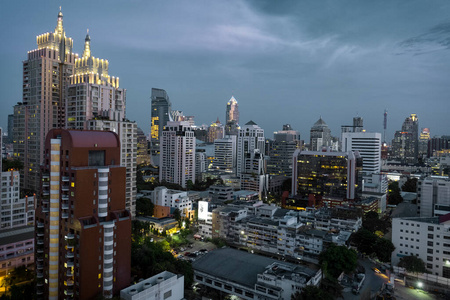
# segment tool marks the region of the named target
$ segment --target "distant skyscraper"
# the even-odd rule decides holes
[[[418,152],[419,157],[422,158],[426,157],[428,152],[428,142],[430,139],[430,129],[428,128],[423,128],[419,137],[419,141]]]
[[[326,147],[331,146],[331,131],[328,126],[321,117],[320,117],[318,121],[314,124],[310,131],[310,148],[309,146],[310,151],[321,151],[322,147]]]
[[[405,119],[401,131],[396,131],[392,142],[392,146],[393,154],[394,158],[400,159],[406,162],[414,163],[417,162],[418,154],[418,133],[418,119],[416,114],[411,114],[411,116]]]
[[[188,180],[195,182],[195,149],[196,143],[193,130],[188,122],[168,122],[162,133],[160,140],[160,158],[159,177],[160,181],[164,181],[178,184],[185,188]]]
[[[272,143],[270,154],[270,158],[267,165],[267,173],[270,175],[281,175],[291,177],[292,175],[292,166],[293,154],[295,150],[301,148],[300,136],[298,132],[293,130],[289,124],[285,124],[287,125],[283,125],[283,130],[274,133],[274,140]]]
[[[147,137],[144,133],[142,129],[138,127],[137,130],[137,159],[136,164],[139,165],[143,164],[146,165],[150,164],[150,157],[148,141]]]
[[[359,132],[363,131],[363,119],[360,117],[354,117],[353,120],[353,125],[342,125],[341,128],[341,133],[348,132]]]
[[[245,158],[247,153],[253,153],[255,149],[259,150],[261,154],[265,153],[265,145],[264,130],[260,128],[257,124],[252,121],[248,121],[239,131],[237,142],[237,177],[244,171],[245,167]]]
[[[237,100],[233,97],[231,97],[227,104],[226,115],[225,130],[225,134],[228,135],[237,135],[237,133],[239,129],[239,115],[238,104]]]
[[[100,296],[111,297],[130,284],[131,244],[131,215],[125,208],[125,185],[126,169],[117,165],[120,161],[120,142],[116,133],[97,131],[79,131],[55,129],[48,133],[45,145],[45,159],[42,171],[41,191],[36,211],[36,251],[35,249],[37,299],[94,299]]]
[[[218,118],[217,121],[211,124],[208,129],[207,140],[208,143],[213,143],[215,140],[223,138],[225,133],[224,127],[220,122]]]
[[[268,189],[268,175],[266,175],[265,168],[264,155],[259,149],[255,149],[251,152],[246,152],[244,158],[244,166],[243,170],[240,175],[240,188],[243,190],[247,190],[254,191],[258,192],[259,198],[261,201],[266,194]]]
[[[156,155],[159,154],[160,138],[161,138],[164,127],[170,121],[171,107],[171,103],[168,95],[166,91],[162,89],[152,88],[151,101],[151,147],[152,155]]]
[[[66,36],[63,26],[63,15],[60,10],[57,19],[57,24],[54,32],[45,33],[37,37],[37,49],[29,51],[27,59],[23,63],[23,97],[22,102],[14,106],[14,128],[13,132],[14,150],[14,157],[20,160],[25,165],[21,173],[21,182],[22,188],[37,191],[40,184],[40,166],[43,162],[43,158],[45,137],[48,131],[53,128],[61,128],[65,126],[65,99],[68,84],[73,73],[76,56],[72,51],[73,40]]]

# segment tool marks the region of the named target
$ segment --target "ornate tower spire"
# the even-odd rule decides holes
[[[63,15],[61,10],[61,6],[60,5],[60,10],[58,14],[57,23],[57,25],[55,29],[55,34],[63,34],[64,31],[63,26]]]
[[[87,34],[85,40],[85,44],[83,53],[83,57],[89,57],[91,56],[90,43],[89,29],[87,29]]]

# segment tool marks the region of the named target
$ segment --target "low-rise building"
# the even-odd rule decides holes
[[[4,230],[0,232],[0,279],[13,269],[24,265],[29,266],[34,264],[34,226],[26,226],[28,227],[23,227]],[[43,261],[37,262],[43,264]]]
[[[323,272],[319,269],[314,269],[305,266],[283,262],[270,258],[229,248],[222,248],[210,252],[202,257],[193,262],[194,276],[195,281],[202,284],[220,291],[237,296],[242,299],[290,299],[292,294],[308,285],[317,286],[320,282]]]
[[[188,196],[188,192],[169,189],[163,186],[160,186],[155,188],[151,195],[151,200],[155,207],[155,211],[154,216],[158,218],[167,217],[170,213],[170,208],[179,209],[182,217],[192,219],[194,216],[194,212],[192,208],[192,202]]]
[[[165,271],[158,274],[122,290],[120,292],[120,298],[123,300],[144,300],[148,299],[155,300],[180,300],[184,299],[184,276],[175,274],[167,271]]]

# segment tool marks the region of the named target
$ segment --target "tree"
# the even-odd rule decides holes
[[[374,246],[377,241],[378,237],[373,233],[365,228],[361,228],[359,231],[353,234],[352,239],[353,244],[356,246],[359,252],[364,253],[368,255],[372,254],[374,251]]]
[[[391,255],[392,253],[395,249],[395,247],[391,241],[383,238],[378,238],[374,246],[375,252],[379,260],[383,262],[390,262],[391,260]]]
[[[400,258],[400,260],[398,264],[399,267],[405,268],[408,272],[415,273],[426,273],[427,271],[425,267],[425,263],[419,257],[410,255],[412,256],[407,256]]]
[[[173,213],[174,218],[178,223],[179,227],[181,228],[182,226],[181,211],[177,208],[176,208]]]
[[[403,198],[401,196],[400,192],[399,183],[395,181],[396,182],[392,182],[389,184],[388,203],[392,205],[397,205],[402,202],[403,202]]]
[[[334,244],[331,244],[326,251],[324,251],[320,254],[319,259],[321,265],[325,266],[327,274],[328,274],[334,278],[337,278],[343,272],[351,272],[355,270],[357,266],[357,255],[355,251],[348,248],[344,246],[338,246]]]
[[[318,287],[317,286],[307,285],[301,291],[296,291],[295,293],[291,295],[291,300],[323,300],[331,300],[334,298],[330,294]]]
[[[149,198],[141,197],[136,200],[136,214],[139,216],[153,216],[154,210],[154,205]]]
[[[407,192],[411,192],[416,193],[417,191],[417,185],[418,179],[416,178],[410,178],[412,177],[408,178],[406,182],[402,185],[402,191]]]
[[[378,221],[379,217],[378,213],[377,213],[373,211],[370,211],[368,212],[364,215],[365,219],[377,219]]]

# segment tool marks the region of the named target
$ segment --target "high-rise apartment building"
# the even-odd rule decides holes
[[[261,154],[265,153],[265,145],[264,130],[258,126],[255,122],[249,120],[239,131],[237,142],[237,165],[236,172],[238,177],[244,172],[245,166],[245,158],[248,153],[253,153],[254,149],[258,149]]]
[[[312,151],[321,151],[323,146],[324,147],[328,147],[332,145],[331,136],[331,131],[328,126],[321,117],[320,117],[318,121],[311,127],[310,134],[310,143],[309,150]]]
[[[362,175],[367,175],[376,174],[380,173],[381,169],[381,133],[374,133],[363,131],[359,132],[343,132],[341,142],[342,140],[342,152],[354,151],[358,151],[363,160],[363,164]]]
[[[393,157],[401,160],[405,162],[413,163],[417,162],[418,154],[419,137],[418,124],[418,119],[416,114],[410,114],[412,115],[404,120],[401,131],[396,131],[394,135],[394,139],[392,141],[392,153]]]
[[[265,171],[265,167],[264,154],[258,149],[254,149],[253,151],[245,154],[244,161],[244,168],[240,175],[240,186],[242,190],[247,190],[254,191],[258,192],[258,196],[261,201],[267,194],[268,188],[268,176]]]
[[[362,186],[362,178],[361,174],[362,168],[362,160],[358,152],[324,152],[302,151],[298,149],[294,154],[293,168],[292,173],[292,194],[307,198],[309,194],[337,197],[348,199],[354,199],[360,197]]]
[[[270,175],[281,175],[289,177],[292,175],[292,165],[293,155],[296,149],[298,149],[301,147],[300,136],[298,132],[292,129],[290,125],[286,124],[287,125],[283,125],[283,130],[274,133],[274,140],[272,143],[271,149],[269,154],[270,158],[267,165],[267,173]]]
[[[232,96],[230,100],[227,103],[226,111],[225,132],[226,135],[236,135],[238,134],[239,126],[239,116],[238,103],[236,99]]]
[[[211,124],[208,129],[207,138],[207,142],[210,143],[214,143],[215,140],[224,138],[225,130],[224,126],[220,122],[218,118],[217,121]]]
[[[120,139],[114,132],[92,131],[82,131],[55,129],[48,133],[45,145],[45,160],[42,167],[41,190],[36,212],[36,256],[37,297],[43,299],[93,299],[101,295],[109,298],[130,284],[131,244],[131,214],[125,209],[126,169],[120,166]]]
[[[229,135],[222,139],[214,140],[214,152],[213,169],[229,173],[235,173],[236,169],[236,135]]]
[[[87,122],[87,130],[98,130],[115,132],[119,136],[120,142],[120,165],[126,168],[126,208],[131,212],[132,216],[135,216],[136,208],[136,198],[137,190],[136,183],[137,161],[137,125],[135,122],[125,121],[117,121],[105,119],[106,120],[94,119]]]
[[[70,77],[70,83],[66,100],[66,107],[67,113],[66,128],[71,129],[82,129],[111,131],[115,132],[119,135],[121,147],[121,159],[120,164],[127,168],[126,207],[134,215],[135,211],[136,193],[136,172],[137,142],[136,138],[137,132],[137,127],[136,123],[126,120],[126,90],[119,87],[119,77],[110,76],[108,72],[109,64],[108,60],[97,58],[92,55],[91,39],[88,33],[85,39],[84,49],[82,57],[75,59],[74,75]]]
[[[23,63],[23,97],[22,102],[14,106],[14,128],[13,132],[14,158],[18,159],[23,163],[24,167],[21,173],[21,182],[22,188],[37,191],[40,184],[40,166],[43,160],[45,136],[50,129],[65,127],[65,100],[68,85],[73,74],[75,61],[77,56],[72,52],[73,40],[66,36],[63,25],[63,15],[60,10],[57,19],[57,24],[54,32],[48,32],[37,36],[37,49],[29,51],[27,58]]]
[[[151,161],[150,156],[149,149],[149,145],[147,137],[144,133],[142,129],[138,127],[137,130],[137,157],[136,164],[139,165],[143,164],[146,165],[150,164]]]
[[[160,140],[160,158],[159,177],[160,181],[164,181],[178,184],[185,188],[188,180],[195,182],[195,149],[196,143],[193,129],[188,122],[168,122],[163,131]]]
[[[171,107],[171,103],[168,95],[165,90],[156,88],[152,88],[151,97],[151,147],[152,155],[158,155],[160,148],[160,141],[164,127],[170,121]]]

